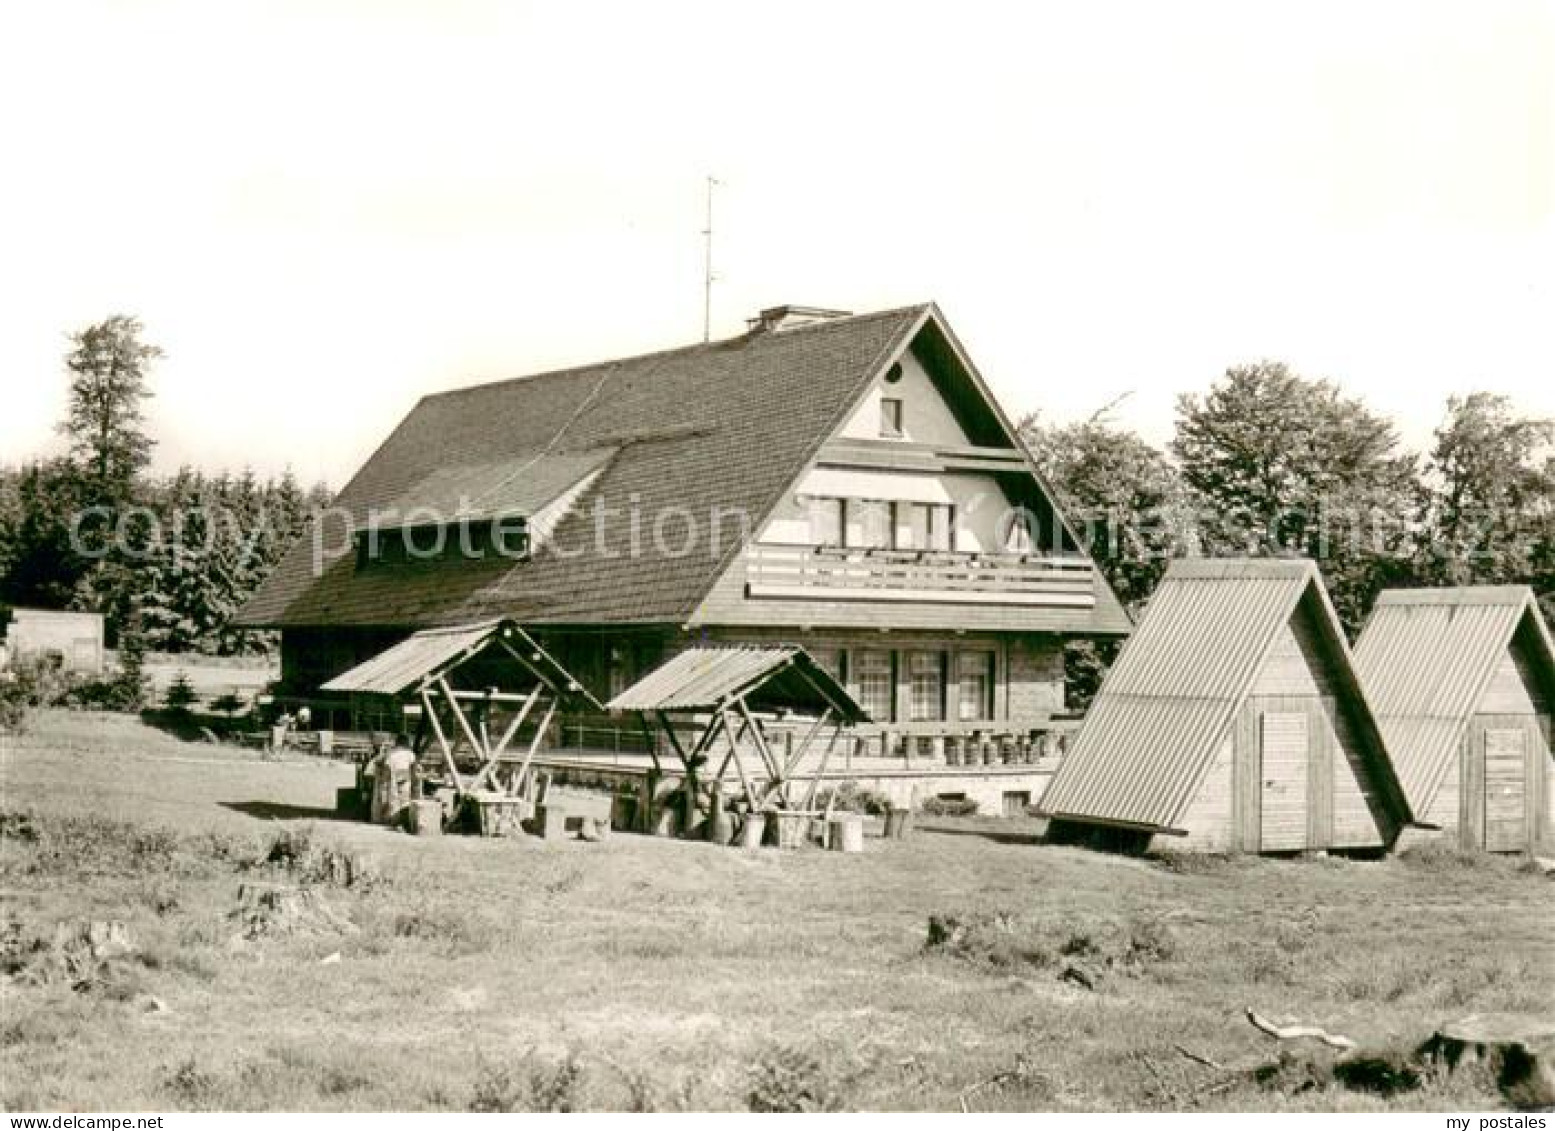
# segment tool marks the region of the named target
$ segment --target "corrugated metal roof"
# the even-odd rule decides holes
[[[1546,669],[1552,664],[1550,638],[1531,590],[1526,587],[1470,587],[1421,590],[1393,590],[1382,593],[1358,640],[1354,663],[1369,703],[1382,730],[1403,788],[1416,815],[1427,812],[1453,759],[1463,729],[1524,618],[1529,617],[1543,646]]]
[[[1310,593],[1344,665],[1349,663],[1345,640],[1315,565],[1307,560],[1221,559],[1174,562],[1149,603],[1134,634],[1107,677],[1074,743],[1041,801],[1041,809],[1051,816],[1095,820],[1158,829],[1174,829],[1281,628]],[[1353,675],[1346,670],[1345,677],[1354,690]]]
[[[789,709],[818,713],[830,706],[845,723],[868,722],[868,717],[843,687],[799,647],[793,646],[692,647],[674,656],[607,703],[609,710],[652,711],[712,710],[734,696],[745,692],[752,707]]]
[[[523,630],[511,621],[499,619],[465,625],[422,630],[322,685],[322,690],[395,696],[418,687],[428,677],[466,657],[473,656],[500,638],[526,659],[535,674],[560,694],[584,699],[597,708],[599,702]]]

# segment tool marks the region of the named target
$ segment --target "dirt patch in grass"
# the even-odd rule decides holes
[[[952,957],[989,972],[1007,973],[1030,969],[1052,971],[1059,979],[1089,989],[1097,989],[1110,976],[1141,976],[1179,956],[1179,942],[1170,925],[1160,918],[1140,915],[1129,917],[1094,915],[1058,920],[1002,911],[962,914],[938,914],[929,916],[925,952]]]

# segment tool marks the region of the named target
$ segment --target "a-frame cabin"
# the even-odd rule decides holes
[[[1527,851],[1551,840],[1551,811],[1555,801],[1555,773],[1551,752],[1551,716],[1555,695],[1555,649],[1535,597],[1528,588],[1513,586],[1384,591],[1356,644],[1356,667],[1419,823],[1457,841],[1463,847],[1496,851]]]
[[[1377,727],[1361,694],[1345,638],[1315,565],[1303,560],[1196,560],[1173,563],[1102,687],[1076,741],[1039,806],[1053,821],[1054,837],[1086,838],[1144,848],[1160,837],[1162,846],[1221,851],[1275,853],[1317,850],[1381,850],[1391,845],[1410,816]]]

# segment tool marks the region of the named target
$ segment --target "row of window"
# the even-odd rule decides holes
[[[809,649],[820,664],[849,689],[874,722],[898,722],[896,687],[900,681],[906,687],[907,721],[916,722],[991,720],[994,716],[995,653],[985,650],[937,650],[835,649]],[[949,692],[951,675],[954,679],[954,703]]]
[[[811,543],[816,546],[879,549],[951,550],[955,548],[956,507],[949,504],[812,496],[807,501]]]
[[[482,560],[488,557],[521,558],[529,552],[529,531],[523,518],[471,519],[411,526],[369,528],[354,535],[357,569],[417,562],[461,560]]]

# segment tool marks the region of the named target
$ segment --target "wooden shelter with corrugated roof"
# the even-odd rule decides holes
[[[1551,839],[1551,812],[1555,805],[1555,770],[1551,761],[1551,717],[1555,696],[1555,648],[1533,592],[1525,586],[1391,590],[1381,594],[1354,650],[1357,670],[1419,824],[1454,837],[1463,847],[1523,852]]]
[[[683,802],[682,829],[692,829],[702,809],[711,809],[711,799],[704,804],[699,779],[721,791],[731,768],[748,817],[774,810],[809,814],[844,729],[869,720],[847,691],[799,646],[724,646],[688,648],[613,699],[609,708],[638,714],[645,729],[658,725],[679,760],[682,778],[678,788]],[[775,719],[802,720],[802,738],[782,749],[769,738],[768,724]],[[811,745],[830,727],[820,759],[804,769]],[[650,811],[656,801],[656,781],[663,769],[657,757],[646,795]],[[702,771],[720,747],[723,756],[711,775]],[[746,754],[755,754],[755,766],[746,766]],[[678,735],[689,729],[686,741]]]
[[[1172,565],[1099,692],[1073,747],[1040,803],[1059,837],[1088,829],[1119,830],[1113,838],[1145,845],[1157,835],[1179,837],[1181,847],[1250,852],[1382,849],[1392,844],[1410,813],[1353,670],[1345,637],[1316,567],[1310,560],[1185,560]]]
[[[327,682],[325,690],[358,698],[376,698],[399,705],[418,722],[413,748],[422,758],[435,750],[438,758],[433,774],[458,797],[488,788],[533,799],[531,765],[545,741],[557,711],[565,706],[600,708],[600,703],[526,632],[508,619],[494,619],[487,622],[422,630]]]

